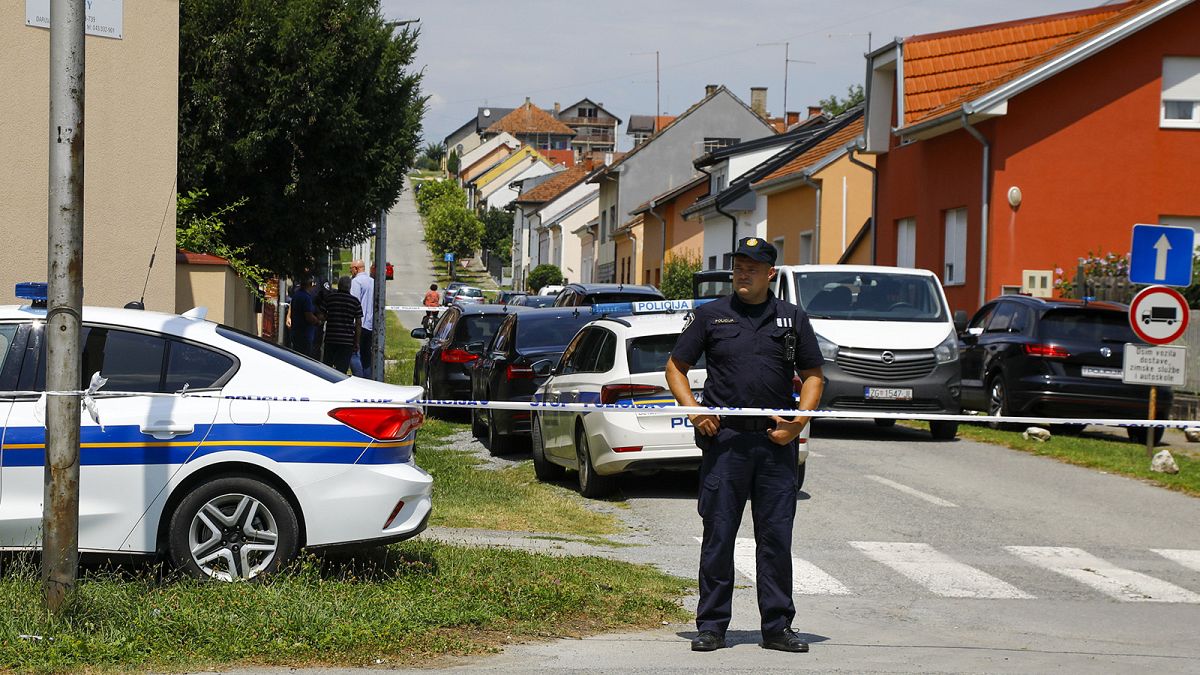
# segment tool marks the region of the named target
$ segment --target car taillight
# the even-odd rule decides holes
[[[602,386],[600,397],[601,403],[609,404],[614,403],[622,399],[629,398],[638,395],[654,394],[665,391],[663,387],[654,385],[638,384],[615,384]]]
[[[478,359],[478,355],[474,354],[462,349],[447,349],[442,351],[440,357],[443,362],[450,363],[466,363]]]
[[[1068,358],[1070,355],[1068,351],[1059,346],[1044,344],[1024,344],[1025,353],[1031,356],[1047,358]]]
[[[329,412],[330,416],[348,426],[379,441],[399,441],[423,425],[424,418],[422,412],[415,408],[377,407],[348,407],[334,409]]]
[[[633,452],[637,452],[642,450],[643,446],[621,446],[612,448],[613,452],[618,453]]]
[[[531,367],[511,364],[506,367],[506,377],[508,380],[521,379],[530,379],[534,377],[534,372]]]

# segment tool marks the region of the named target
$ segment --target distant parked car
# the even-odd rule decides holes
[[[554,296],[563,290],[563,285],[547,285],[540,288],[537,294],[543,296]]]
[[[486,302],[484,295],[482,290],[476,287],[465,286],[458,289],[457,293],[455,294],[453,302],[460,305],[473,304],[482,304]]]
[[[508,304],[514,302],[516,298],[528,295],[524,292],[520,291],[503,290],[498,293],[496,304]]]
[[[570,308],[512,313],[502,322],[491,343],[480,356],[471,372],[472,381],[471,398],[475,400],[504,401],[529,401],[547,376],[534,374],[533,365],[542,362],[551,367],[557,363],[562,352],[581,327],[595,318],[590,314]],[[473,431],[477,437],[487,436],[491,454],[502,454],[509,449],[515,437],[529,435],[530,411],[476,410],[472,411]]]
[[[693,273],[692,280],[693,298],[718,298],[728,295],[733,292],[732,283],[732,270],[706,270]]]
[[[555,296],[551,295],[524,295],[516,298],[509,303],[512,305],[538,308],[554,306]]]
[[[413,385],[424,386],[426,399],[462,400],[469,397],[471,387],[469,365],[483,353],[485,345],[489,344],[503,320],[512,312],[521,310],[514,307],[483,304],[454,304],[442,314],[431,335],[423,328],[412,329],[410,335],[418,339],[428,339],[414,357]]]
[[[464,282],[453,281],[448,283],[443,294],[442,303],[444,306],[448,306],[452,304],[455,295],[457,294],[458,290],[469,285]]]
[[[665,299],[660,291],[652,286],[625,284],[585,284],[573,283],[565,286],[555,299],[554,307],[588,306],[604,303],[618,303],[657,300]]]
[[[1065,299],[1045,299],[1014,295],[997,297],[977,311],[960,337],[963,406],[997,415],[1102,418],[1145,418],[1150,386],[1122,383],[1124,344],[1143,344],[1129,325],[1126,304]],[[1170,410],[1172,395],[1169,387],[1162,387],[1157,394],[1159,410]],[[1147,428],[1130,428],[1126,431],[1132,440],[1144,444]],[[1083,427],[1066,427],[1059,431],[1075,431]],[[1161,438],[1164,429],[1156,429],[1156,441]]]
[[[386,280],[393,280],[394,274],[394,269],[392,263],[388,262],[385,268],[385,276]],[[376,267],[373,263],[370,270],[370,275],[374,278]]]

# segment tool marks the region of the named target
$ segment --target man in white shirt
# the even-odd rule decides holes
[[[359,300],[363,310],[363,314],[358,351],[361,360],[363,377],[372,378],[373,355],[374,279],[367,273],[364,262],[360,260],[351,261],[350,266],[352,277],[350,293]]]

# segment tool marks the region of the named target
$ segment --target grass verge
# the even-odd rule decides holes
[[[213,583],[182,579],[160,580],[151,573],[94,572],[82,579],[67,612],[52,618],[42,609],[37,566],[25,559],[10,563],[0,579],[0,669],[36,672],[202,669],[236,666],[416,666],[441,656],[485,653],[506,642],[551,636],[571,636],[614,629],[646,627],[687,618],[677,599],[691,588],[691,583],[651,568],[590,557],[554,557],[504,549],[475,549],[416,540],[374,551],[352,558],[307,556],[285,572],[258,583]]]
[[[1173,475],[1151,472],[1145,445],[1091,437],[1085,433],[1081,436],[1055,435],[1047,442],[1023,439],[1021,432],[997,430],[971,424],[961,424],[959,428],[959,437],[995,444],[1041,456],[1053,457],[1063,462],[1144,480],[1163,487],[1195,496],[1200,496],[1200,460],[1187,453],[1173,453],[1181,472]],[[901,422],[910,428],[929,429],[926,422]]]

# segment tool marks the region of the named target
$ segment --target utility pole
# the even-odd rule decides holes
[[[47,355],[46,382],[47,392],[80,391],[81,385],[80,333],[82,304],[84,162],[85,0],[50,0],[48,235]],[[80,418],[80,394],[46,396],[46,449],[44,475],[42,582],[46,607],[57,614],[75,588],[78,560]]]
[[[661,90],[660,67],[660,52],[656,50],[652,52],[649,51],[643,52],[630,53],[631,56],[644,55],[648,55],[652,54],[655,56],[656,70],[656,103],[653,118],[653,132],[657,133],[658,130],[657,125],[659,116],[662,112],[661,107]]]
[[[783,103],[783,112],[782,117],[786,122],[788,109],[787,105],[788,95],[789,63],[794,63],[815,64],[816,62],[807,60],[789,59],[790,43],[786,41],[782,42],[759,43],[755,46],[776,46],[781,45],[785,47],[784,70]]]
[[[866,36],[868,39],[868,44],[867,53],[872,52],[872,32],[867,32],[863,33],[831,33],[827,34],[827,38],[842,37],[857,37]]]
[[[384,352],[386,325],[386,289],[386,253],[387,209],[380,210],[377,228],[375,247],[375,266],[373,304],[373,361],[371,365],[374,379],[380,382],[385,382],[384,367],[385,356]]]

